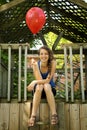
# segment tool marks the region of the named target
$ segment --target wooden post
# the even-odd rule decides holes
[[[80,46],[80,68],[81,80],[81,88],[82,98],[82,102],[86,102],[85,101],[84,88],[84,81],[83,76],[84,78],[83,73],[83,48],[84,47]]]
[[[21,99],[21,63],[22,65],[21,60],[21,58],[22,48],[20,44],[19,49],[19,63],[18,76],[18,100],[20,103]]]
[[[69,99],[68,96],[68,78],[67,65],[67,49],[68,48],[64,47],[64,56],[65,68],[65,89],[66,97],[66,101],[67,103]]]
[[[87,130],[87,104],[80,104],[80,121],[81,129],[79,130]]]
[[[72,47],[70,45],[69,49],[70,53],[70,74],[71,86],[71,102],[74,102],[74,89],[73,86],[74,88],[73,82],[74,84],[73,77],[73,68],[72,55]]]
[[[70,130],[80,130],[80,123],[79,116],[80,110],[79,112],[80,108],[79,110],[79,104],[70,104],[70,122],[69,120],[70,126]]]
[[[8,49],[8,90],[7,101],[10,101],[11,96],[10,98],[10,96],[11,92],[10,94],[11,86],[11,46],[9,44]]]
[[[27,55],[28,47],[29,46],[25,45],[25,54],[24,67],[24,101],[27,101],[27,88],[26,90],[27,84]]]
[[[9,130],[9,122],[10,116],[9,112],[10,108],[10,104],[6,103],[0,103],[0,130]],[[19,117],[18,116],[18,118],[19,118]],[[13,129],[12,128],[12,130],[13,130]],[[15,128],[15,130],[16,130],[16,129]]]
[[[1,94],[1,89],[2,87],[1,88],[2,84],[2,78],[1,65],[1,45],[0,47],[0,96]]]

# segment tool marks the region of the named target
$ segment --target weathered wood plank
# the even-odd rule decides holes
[[[20,130],[24,130],[23,125],[23,116],[24,108],[23,110],[24,106],[24,103],[20,103],[19,108],[19,126]]]
[[[87,104],[80,104],[80,118],[87,118]]]
[[[10,106],[10,115],[9,126],[9,130],[19,130],[19,104],[17,103],[11,103]]]
[[[50,118],[49,120],[50,114],[50,110],[48,104],[49,103],[41,103],[40,106],[40,120],[44,123],[45,123],[49,122]]]
[[[0,8],[0,12],[1,12],[13,7],[14,6],[15,6],[25,1],[26,0],[20,0],[22,1],[18,0],[14,0],[16,1],[12,1],[8,3],[1,6]]]
[[[37,113],[37,121],[34,127],[28,127],[28,120],[30,116],[31,112],[31,108],[32,104],[31,102],[27,102],[25,103],[0,103],[0,130],[46,130],[44,129],[49,130],[87,130],[87,104],[83,104],[79,103],[77,104],[73,104],[61,102],[57,102],[56,105],[57,111],[59,118],[59,125],[55,125],[53,127],[50,123],[50,118],[51,116],[49,107],[47,102],[41,102],[40,106]],[[40,122],[38,121],[40,118]]]
[[[22,49],[25,49],[25,45],[26,46],[30,47],[29,43],[25,43],[17,44],[13,43],[15,44],[0,44],[1,48],[4,49],[8,49],[9,45],[11,48],[12,50],[13,48],[13,51],[18,49],[20,45],[21,47],[22,45]]]
[[[30,116],[31,110],[31,102],[27,102],[23,104],[23,130],[28,130],[28,121]]]
[[[87,130],[87,104],[80,104],[80,118],[81,126],[81,130]]]
[[[48,104],[49,103],[41,103],[40,106],[40,121],[41,121],[43,125],[40,126],[40,130],[46,130],[44,129],[49,130],[50,128],[50,110]]]
[[[59,130],[59,123],[55,125],[51,125],[50,123],[50,130]],[[58,115],[58,102],[56,102],[56,107],[57,113]],[[50,116],[50,121],[51,119],[51,114]],[[58,117],[59,119],[59,116]]]
[[[87,9],[87,3],[83,1],[86,1],[84,0],[68,0],[71,1],[73,3],[78,4],[76,5],[82,6],[82,7]]]
[[[70,130],[70,125],[69,120],[70,122],[70,115],[69,117],[70,111],[70,104],[68,103],[66,104],[65,105],[65,130]]]
[[[9,130],[9,106],[11,106],[7,103],[0,103],[0,130]],[[12,130],[13,130],[13,129],[12,128]]]
[[[40,117],[39,116],[40,113],[39,108],[38,108],[36,116],[36,124],[32,127],[28,127],[28,130],[39,130],[40,127],[37,122],[38,122]],[[31,110],[32,112],[32,108],[31,106]],[[31,112],[30,115],[31,117]],[[33,105],[33,104],[32,103],[32,105]]]
[[[87,118],[81,118],[80,122],[81,120],[81,125],[80,123],[81,127],[81,130],[87,130]]]
[[[79,108],[79,104],[70,104],[70,123],[69,121],[70,125],[70,130],[80,130],[80,126],[79,113],[80,113]]]
[[[68,49],[71,45],[72,49],[79,49],[81,45],[84,49],[87,49],[87,44],[85,43],[77,43],[79,44],[75,43],[72,43],[68,44],[62,44],[62,47],[67,47]]]
[[[60,103],[58,103],[58,108],[57,106],[58,111],[59,121],[59,130],[65,130],[65,116],[64,103],[62,102]]]

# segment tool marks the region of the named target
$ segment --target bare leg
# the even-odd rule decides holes
[[[58,118],[56,110],[56,106],[54,96],[52,91],[51,88],[50,84],[45,84],[44,86],[44,90],[46,94],[47,100],[52,114],[51,119],[51,124],[54,125],[58,123]]]
[[[33,100],[33,104],[31,118],[29,120],[28,124],[30,125],[28,126],[33,126],[35,122],[35,119],[38,107],[40,103],[42,90],[43,90],[43,85],[37,85],[36,90],[34,94]]]
[[[55,114],[57,114],[56,110],[56,106],[54,96],[52,92],[50,84],[45,84],[44,86],[44,90],[46,94],[47,100],[51,111],[52,115]]]
[[[33,102],[32,115],[36,115],[38,107],[40,103],[42,90],[43,90],[43,86],[42,85],[38,85],[36,88],[36,90],[34,94],[33,101]]]

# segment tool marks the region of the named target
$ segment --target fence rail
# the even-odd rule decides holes
[[[11,96],[12,92],[11,89],[14,83],[12,78],[13,74],[12,69],[13,71],[14,62],[13,60],[14,50],[17,50],[16,53],[18,57],[18,68],[16,68],[18,73],[17,72],[18,84],[17,92],[18,94],[18,99],[17,97],[18,102],[21,102],[22,98],[22,90],[23,92],[23,100],[26,101],[27,101],[27,88],[26,90],[27,82],[27,72],[28,74],[27,67],[27,58],[30,47],[29,44],[0,44],[0,91],[1,91],[0,93],[2,93],[2,89],[6,88],[3,83],[5,79],[6,81],[7,79],[7,93],[6,97],[8,102],[11,101],[12,97]],[[84,89],[85,91],[87,85],[85,84],[85,80],[87,80],[83,77],[86,77],[87,74],[85,70],[86,66],[87,65],[83,64],[84,63],[82,62],[87,60],[85,57],[87,57],[83,50],[85,49],[86,51],[87,47],[83,45],[79,45],[81,46],[63,46],[64,52],[64,61],[63,59],[64,65],[64,69],[65,81],[64,85],[65,91],[65,102],[69,102],[69,101],[73,102],[75,101],[74,92],[74,75],[73,58],[73,50],[77,49],[78,51],[79,49],[79,57],[78,55],[79,60],[79,64],[80,66],[79,71],[80,75],[79,80],[80,83],[79,83],[81,90],[80,89],[81,95],[80,101],[84,102],[86,101],[85,96]],[[3,69],[2,64],[4,61],[1,59],[3,59],[3,57],[7,56],[7,63],[5,63],[8,69],[7,70],[7,77],[8,78],[4,79],[6,76],[4,71],[3,73]],[[24,83],[22,86],[22,79],[23,77]],[[69,96],[69,92],[70,90],[70,94]],[[1,94],[0,97],[2,98]],[[59,89],[58,92],[60,91]],[[69,56],[69,60],[68,58]],[[69,63],[69,67],[68,65]],[[76,69],[78,69],[77,67]],[[23,86],[23,90],[22,89]]]
[[[66,86],[65,84],[66,92],[66,101],[69,101],[68,88],[68,70],[67,66],[68,68],[67,64],[68,60],[67,62],[67,54],[68,56],[67,51],[68,47],[69,48],[70,62],[70,78],[71,86],[70,84],[71,88],[70,86],[71,90],[71,102],[74,102],[74,88],[73,90],[74,86],[73,88],[74,84],[72,83],[74,83],[73,78],[73,65],[72,56],[73,58],[72,46],[67,47],[69,46],[64,46],[64,55],[65,69],[65,78],[66,78],[65,82]],[[79,46],[81,47],[78,47],[79,51],[80,65],[80,69],[81,79],[80,77],[81,85],[81,95],[82,93],[81,98],[82,102],[85,102],[85,98],[84,89],[85,91],[84,82],[83,76],[84,77],[83,67],[84,69],[83,64],[83,54],[84,56],[83,51],[83,46]],[[74,47],[73,48],[74,50]]]

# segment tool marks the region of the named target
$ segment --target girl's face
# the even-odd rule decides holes
[[[48,51],[44,49],[41,49],[40,51],[40,55],[39,55],[41,62],[48,62],[49,56]]]

